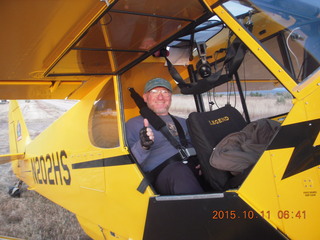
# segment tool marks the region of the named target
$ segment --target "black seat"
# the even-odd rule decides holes
[[[210,112],[194,112],[190,114],[187,120],[190,136],[198,157],[203,175],[206,180],[214,191],[222,191],[226,190],[228,184],[226,183],[233,177],[229,172],[216,169],[210,165],[209,160],[214,147],[226,136],[231,133],[238,131],[244,128],[247,124],[243,117],[238,110],[228,105],[226,106]]]

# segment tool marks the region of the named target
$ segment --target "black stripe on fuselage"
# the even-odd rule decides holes
[[[72,169],[76,169],[93,168],[104,167],[117,166],[122,165],[133,164],[133,162],[130,158],[129,155],[121,155],[123,156],[118,156],[114,157],[106,158],[95,160],[78,163],[72,164]]]

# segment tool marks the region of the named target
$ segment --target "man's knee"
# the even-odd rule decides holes
[[[202,193],[203,190],[194,174],[189,167],[181,162],[176,162],[169,165],[164,169],[162,171],[159,175],[156,182],[156,188],[160,194],[195,194]]]

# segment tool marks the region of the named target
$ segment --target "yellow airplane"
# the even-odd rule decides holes
[[[19,186],[23,181],[33,190],[74,213],[85,232],[93,239],[172,239],[176,240],[217,239],[320,239],[318,223],[320,216],[320,110],[319,106],[320,92],[320,3],[315,0],[178,0],[172,1],[138,0],[119,0],[43,1],[25,0],[21,1],[2,1],[0,11],[1,32],[0,79],[0,99],[10,100],[9,124],[10,154],[0,157],[1,163],[12,161],[13,171],[20,181],[9,191],[12,196],[20,195]],[[139,114],[139,109],[131,97],[130,87],[141,94],[144,84],[153,77],[160,77],[170,80],[176,96],[190,97],[195,102],[188,121],[191,137],[201,165],[204,179],[209,187],[205,194],[168,196],[158,194],[151,185],[128,147],[125,134],[125,121]],[[253,165],[235,177],[226,170],[219,170],[208,163],[212,149],[226,134],[212,140],[220,132],[236,132],[256,119],[252,114],[246,93],[252,91],[268,90],[280,87],[292,100],[291,108],[283,111],[278,104],[265,111],[277,110],[277,114],[267,114],[262,117],[275,120],[281,124]],[[18,104],[18,99],[61,99],[80,100],[77,104],[34,139],[30,138]],[[237,117],[229,114],[230,106],[217,108],[216,100],[219,92],[226,92],[231,100],[236,92],[239,96]],[[228,110],[220,115],[214,114],[221,109]],[[235,122],[242,127],[229,127]],[[210,118],[202,120],[207,113]],[[256,98],[257,105],[261,98]]]

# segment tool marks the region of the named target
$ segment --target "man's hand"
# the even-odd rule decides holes
[[[153,132],[151,128],[149,128],[149,123],[147,119],[144,119],[144,126],[140,131],[140,140],[141,144],[144,149],[149,150],[151,145],[154,143],[154,136]]]

